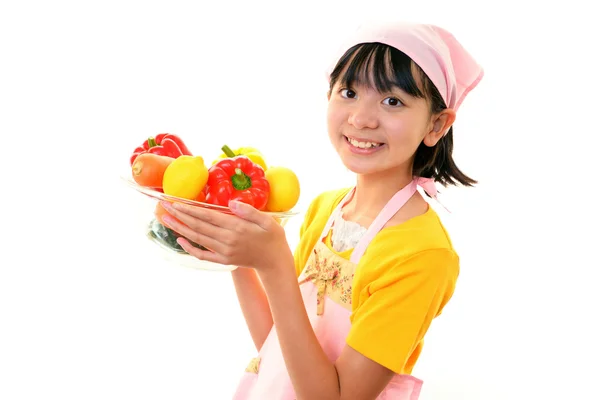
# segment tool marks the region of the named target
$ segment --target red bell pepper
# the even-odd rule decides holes
[[[208,203],[227,207],[230,200],[234,200],[249,204],[259,210],[264,210],[267,203],[270,191],[270,187],[265,175],[263,168],[251,161],[248,157],[242,155],[224,159],[211,166],[207,184],[205,188],[206,198],[205,202]]]
[[[180,137],[174,134],[166,133],[161,133],[156,136],[156,141],[159,145],[160,144],[162,143],[164,139],[170,139],[174,141],[180,149],[183,155],[193,155]]]
[[[132,166],[138,155],[146,152],[176,158],[182,155],[191,155],[188,149],[180,138],[175,135],[169,134],[159,134],[155,138],[151,137],[145,141],[142,145],[136,148],[130,158],[130,163]]]

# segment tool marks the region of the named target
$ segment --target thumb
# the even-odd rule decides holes
[[[249,204],[238,201],[229,201],[229,207],[235,215],[248,221],[254,223],[265,229],[269,226],[267,224],[271,222],[269,216],[262,213],[254,207]]]

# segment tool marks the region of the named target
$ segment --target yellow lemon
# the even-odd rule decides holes
[[[222,150],[224,151],[217,159],[213,161],[212,165],[213,165],[225,158],[231,158],[235,156],[242,155],[247,156],[253,163],[260,165],[266,172],[267,168],[267,164],[262,154],[259,150],[253,147],[241,147],[235,150],[231,150],[228,146],[223,146]]]
[[[267,166],[263,156],[259,153],[242,153],[242,155],[244,155],[248,157],[251,161],[260,166],[266,171],[267,170]]]
[[[198,156],[191,156],[183,155],[175,159],[166,169],[163,178],[163,190],[165,194],[191,200],[195,200],[203,189],[208,181],[208,170],[202,157]]]
[[[266,211],[279,212],[283,212],[291,210],[298,202],[300,195],[300,184],[297,175],[289,168],[278,166],[273,166],[265,171],[266,178],[270,186],[269,198],[266,207]]]

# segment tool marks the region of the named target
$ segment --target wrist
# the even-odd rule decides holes
[[[237,268],[231,271],[230,272],[233,277],[235,277],[247,275],[253,272],[252,270],[248,268],[238,267]]]
[[[293,255],[288,257],[281,257],[270,263],[265,264],[263,268],[256,270],[266,289],[269,286],[277,286],[284,282],[288,281],[290,279],[297,280]]]

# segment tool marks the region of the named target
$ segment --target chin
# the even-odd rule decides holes
[[[412,168],[407,168],[407,163],[388,163],[385,159],[379,158],[365,159],[357,158],[352,154],[340,154],[340,157],[343,164],[348,170],[357,175],[366,176],[376,176],[385,177],[390,175],[397,176],[403,176]]]
[[[376,173],[381,172],[381,168],[378,167],[366,162],[359,160],[348,159],[347,157],[342,157],[342,161],[345,167],[350,171],[358,175],[368,175]]]

